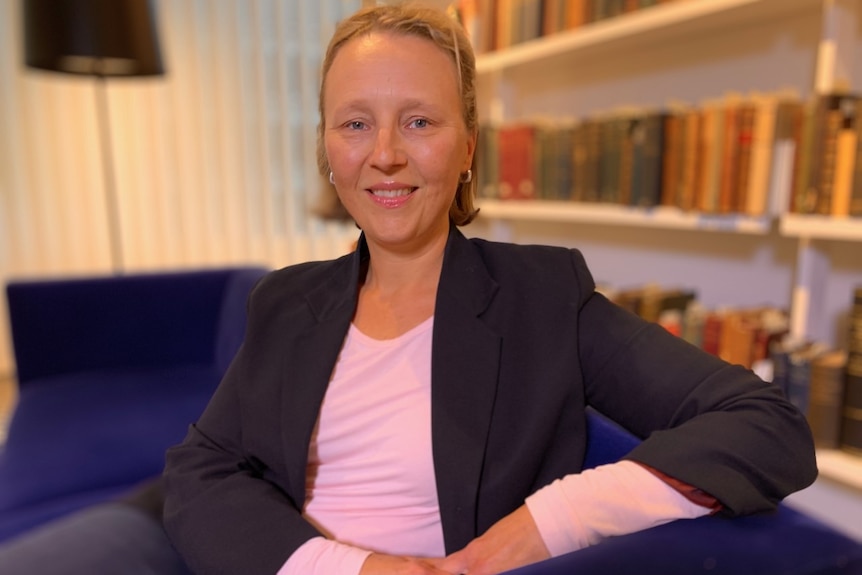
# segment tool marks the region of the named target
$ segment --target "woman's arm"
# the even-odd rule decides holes
[[[245,452],[242,442],[242,423],[238,388],[241,381],[245,356],[241,350],[198,422],[191,427],[184,441],[167,452],[165,474],[165,504],[164,523],[172,542],[192,570],[200,575],[228,572],[273,575],[280,569],[292,552],[306,541],[321,534],[302,517],[284,491],[266,477],[273,473],[262,461]],[[272,438],[273,445],[281,445],[278,436]]]
[[[817,475],[812,437],[804,416],[784,398],[780,390],[741,366],[729,364],[617,306],[598,294],[591,294],[580,311],[580,356],[588,403],[645,440],[626,457],[715,496],[722,505],[722,514],[737,515],[773,509],[782,498],[809,485]]]

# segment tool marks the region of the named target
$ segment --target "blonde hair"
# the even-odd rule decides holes
[[[364,8],[338,24],[327,48],[323,63],[319,96],[319,111],[320,117],[317,133],[317,162],[321,175],[328,176],[330,168],[324,145],[325,124],[324,107],[324,97],[327,75],[340,48],[349,41],[359,36],[379,32],[388,32],[427,39],[449,54],[456,67],[461,95],[463,121],[469,133],[475,134],[478,129],[475,82],[475,57],[469,39],[461,25],[444,12],[412,4],[398,4]],[[449,212],[450,221],[462,227],[474,219],[478,211],[474,206],[474,181],[460,183]],[[472,168],[475,175],[475,154]]]

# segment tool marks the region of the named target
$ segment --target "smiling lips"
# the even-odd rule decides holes
[[[417,188],[411,187],[406,187],[395,189],[369,189],[373,199],[377,204],[387,208],[396,208],[408,201],[411,195]]]

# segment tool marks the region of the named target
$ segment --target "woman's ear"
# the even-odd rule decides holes
[[[475,165],[473,161],[477,143],[478,137],[478,130],[474,130],[468,134],[467,149],[467,155],[465,159],[465,162],[461,171],[463,172],[470,169]]]

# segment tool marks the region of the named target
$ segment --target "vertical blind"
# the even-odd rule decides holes
[[[360,7],[360,0],[161,0],[156,6],[167,75],[151,79],[108,79],[107,92],[125,272],[252,263],[278,267],[306,260],[335,257],[345,252],[358,233],[351,224],[324,220],[312,214],[328,185],[317,173],[315,154],[319,69],[325,45],[337,21]],[[26,70],[23,65],[20,6],[18,1],[4,0],[0,2],[0,280],[112,273],[107,210],[96,109],[96,85],[94,79]],[[13,371],[5,299],[0,306],[0,374]]]

